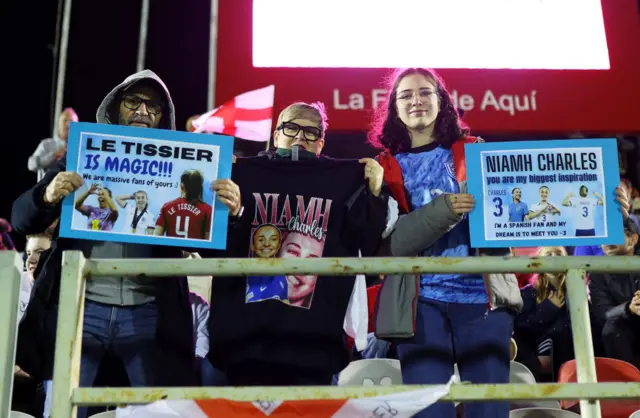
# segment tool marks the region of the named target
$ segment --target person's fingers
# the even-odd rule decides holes
[[[69,182],[65,182],[58,185],[57,190],[61,191],[64,190],[70,193],[71,191],[72,193],[75,189],[73,185]]]
[[[218,194],[219,197],[224,197],[225,199],[234,200],[237,198],[237,195],[230,191],[226,190],[221,190]]]
[[[449,194],[448,197],[451,203],[468,202],[474,202],[473,196],[468,194]]]
[[[468,213],[473,209],[471,208],[467,209],[457,209],[453,210],[453,213],[458,214],[464,214]]]
[[[235,193],[239,193],[239,187],[234,183],[227,179],[223,180],[219,180],[215,182],[214,182],[212,186],[214,190],[227,190],[231,191]]]
[[[451,206],[453,210],[472,210],[475,205],[472,203],[456,203]]]
[[[82,185],[83,181],[81,176],[76,173],[72,172],[69,172],[65,179],[71,183],[75,189],[79,188]]]
[[[71,191],[70,191],[66,189],[60,189],[58,192],[57,196],[58,200],[60,200],[70,195]]]
[[[227,208],[231,209],[235,209],[235,205],[232,201],[228,199],[223,197],[219,197],[221,201]]]
[[[467,200],[458,199],[452,204],[457,205],[474,205],[475,203],[475,201],[473,199]]]

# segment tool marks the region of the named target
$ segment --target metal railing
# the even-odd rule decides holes
[[[0,385],[0,418],[8,418],[11,405],[11,400],[13,388],[16,343],[17,339],[17,321],[20,291],[22,266],[23,262],[19,254],[14,251],[0,251]]]
[[[87,276],[97,280],[102,276],[132,276],[142,274],[155,277],[211,275],[228,276],[302,274],[324,275],[448,273],[567,272],[567,295],[570,312],[577,369],[577,384],[457,384],[452,386],[449,395],[442,400],[457,401],[553,399],[554,400],[580,400],[582,417],[595,418],[601,417],[599,399],[619,399],[640,398],[640,383],[597,383],[589,315],[588,298],[585,283],[586,271],[617,273],[640,271],[640,257],[477,257],[455,258],[386,258],[290,259],[263,260],[259,259],[214,259],[192,260],[160,259],[85,259],[81,252],[64,252],[63,261],[53,381],[52,418],[75,417],[76,406],[149,403],[161,399],[195,399],[222,398],[239,401],[279,401],[309,399],[338,399],[373,396],[429,387],[425,385],[403,385],[384,387],[298,387],[188,388],[78,388],[85,284]],[[6,331],[0,329],[0,337],[7,336],[0,343],[5,344],[6,364],[10,364],[14,354],[15,329]],[[16,280],[8,257],[0,258],[0,281]],[[0,291],[0,309],[11,309],[18,304],[9,300],[19,292],[14,291],[11,297]],[[0,399],[0,410],[3,414],[7,409],[5,393]],[[10,380],[9,371],[4,371],[3,382]],[[1,317],[10,317],[6,311]]]

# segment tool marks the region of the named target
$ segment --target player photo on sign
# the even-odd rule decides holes
[[[321,258],[323,253],[327,228],[332,200],[317,198],[306,199],[302,196],[280,196],[272,194],[263,195],[254,193],[256,211],[254,215],[249,256],[261,258]],[[274,299],[295,307],[310,308],[317,280],[316,275],[288,275],[286,276],[251,276],[247,277],[246,296],[246,303],[258,302]],[[281,197],[284,205],[279,218],[275,219],[267,210],[269,198],[277,202]]]
[[[471,239],[473,247],[547,246],[552,245],[599,245],[623,241],[622,217],[615,195],[619,180],[616,140],[592,140],[541,141],[531,142],[470,144],[465,147],[469,192],[475,196],[477,206],[470,214]]]
[[[232,138],[215,135],[203,135],[163,130],[107,125],[81,123],[72,125],[68,150],[68,169],[75,171],[84,179],[84,185],[63,202],[61,235],[85,239],[205,248],[226,248],[227,208],[221,203],[217,203],[210,186],[217,178],[229,178],[233,145]]]

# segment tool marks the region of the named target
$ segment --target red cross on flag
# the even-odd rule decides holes
[[[215,133],[230,135],[242,139],[261,142],[266,142],[270,139],[272,123],[275,89],[275,84],[266,87],[241,94],[213,110],[209,111],[193,121],[194,132]]]
[[[151,418],[164,417],[187,418],[212,418],[216,417],[247,418],[364,418],[378,417],[409,418],[447,395],[453,382],[457,381],[454,376],[449,383],[416,390],[407,387],[407,391],[363,398],[274,401],[234,401],[222,398],[195,400],[162,400],[146,405],[133,405],[116,409],[116,418]],[[374,372],[373,377],[380,381],[380,377]],[[366,372],[362,376],[369,376]],[[334,388],[339,391],[339,387]]]

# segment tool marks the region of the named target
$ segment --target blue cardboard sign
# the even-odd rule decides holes
[[[91,123],[72,123],[69,134],[67,156],[67,170],[77,172],[83,178],[83,185],[63,200],[60,224],[60,237],[117,242],[201,248],[224,249],[226,245],[228,210],[216,197],[210,186],[215,180],[231,178],[233,138],[228,136],[198,134],[166,130]]]
[[[471,243],[473,248],[495,247],[574,246],[620,244],[624,242],[622,214],[615,193],[620,182],[616,139],[581,139],[465,144],[465,151],[469,193],[473,195],[476,205],[469,215]]]

